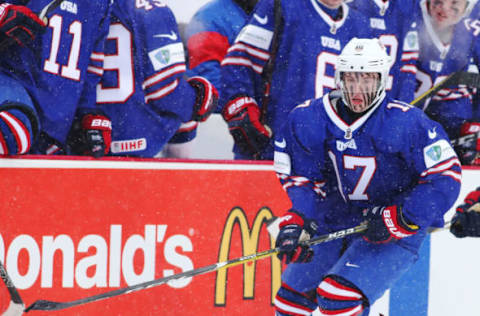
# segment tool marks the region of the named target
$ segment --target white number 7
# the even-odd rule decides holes
[[[348,194],[349,200],[368,200],[369,198],[366,192],[367,188],[371,181],[376,170],[376,162],[375,157],[361,157],[355,156],[345,155],[343,156],[344,166],[345,169],[354,170],[358,167],[364,168],[360,177],[352,193]],[[329,151],[329,156],[332,161],[334,166],[341,195],[346,202],[345,196],[343,192],[343,187],[335,156],[333,152]]]

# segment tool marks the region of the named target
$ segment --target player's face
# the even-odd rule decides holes
[[[432,22],[437,29],[443,29],[454,25],[459,22],[463,15],[465,11],[467,4],[467,0],[429,0],[429,13],[432,18]]]
[[[364,112],[373,102],[377,93],[379,84],[380,76],[378,73],[352,72],[345,72],[343,75],[343,87],[347,102],[350,108],[353,112],[360,113]]]
[[[319,2],[320,2],[329,8],[334,9],[338,8],[341,4],[344,1],[342,0],[319,0]]]

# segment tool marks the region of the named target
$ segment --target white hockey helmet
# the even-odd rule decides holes
[[[384,99],[388,76],[391,64],[391,60],[387,53],[385,48],[378,38],[369,39],[365,38],[352,38],[343,49],[337,60],[335,75],[335,80],[337,87],[341,90],[343,102],[352,109],[351,103],[347,102],[346,89],[343,83],[343,78],[342,74],[346,72],[376,73],[380,74],[377,89],[372,98],[368,98],[372,101],[366,106],[365,110],[378,103]]]

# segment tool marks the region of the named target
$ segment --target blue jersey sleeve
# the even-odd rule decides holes
[[[324,175],[325,169],[321,167],[326,165],[323,141],[325,132],[323,126],[315,126],[311,123],[319,123],[321,120],[311,118],[319,115],[312,103],[318,101],[307,101],[303,104],[298,106],[289,114],[287,122],[277,135],[275,142],[274,167],[280,181],[292,202],[292,208],[303,214],[306,218],[316,220],[319,225],[321,231],[325,223],[324,216],[330,209],[333,204],[345,206],[344,202],[338,200],[336,194],[327,189],[331,184]]]
[[[261,81],[261,75],[263,70],[271,56],[272,48],[272,42],[275,35],[275,31],[280,27],[275,28],[275,13],[273,0],[260,0],[246,26],[241,30],[234,43],[229,49],[222,63],[222,78],[223,88],[220,103],[225,104],[228,100],[232,99],[237,95],[246,95],[258,99],[262,92]]]
[[[461,165],[442,126],[438,123],[430,119],[421,111],[415,108],[407,111],[411,113],[399,116],[405,118],[400,122],[392,122],[392,125],[403,124],[404,129],[409,131],[404,136],[405,143],[401,145],[401,151],[405,161],[410,162],[418,175],[418,180],[409,191],[405,192],[399,196],[396,202],[403,205],[404,215],[411,221],[420,227],[443,226],[443,216],[453,205],[459,194],[461,179]],[[391,111],[402,111],[398,108]]]

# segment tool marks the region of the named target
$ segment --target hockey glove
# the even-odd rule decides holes
[[[404,217],[400,206],[392,205],[394,206],[380,207],[374,207],[370,209],[365,209],[363,215],[367,221],[367,229],[364,233],[364,239],[373,243],[385,243],[391,241],[392,238],[398,240],[415,234],[419,228],[418,226],[408,222]]]
[[[69,140],[69,144],[72,154],[77,155],[88,155],[99,158],[109,153],[111,142],[112,124],[109,118],[100,114],[84,114],[80,120],[74,123]]]
[[[465,141],[459,142],[460,143],[454,147],[461,161],[462,165],[480,165],[480,122],[467,122],[462,125],[460,132],[461,137],[469,135],[473,136]]]
[[[219,97],[218,92],[214,86],[206,79],[202,77],[197,76],[195,77],[190,77],[187,81],[196,91],[196,98],[193,111],[192,121],[196,121],[201,122],[205,121],[216,108],[218,103],[218,99]]]
[[[12,109],[14,108],[6,110],[0,110],[0,155],[15,155],[28,153],[30,149],[32,141],[32,123],[27,115],[19,109]]]
[[[255,155],[261,152],[268,143],[272,135],[270,128],[260,122],[260,110],[255,100],[247,96],[240,96],[228,102],[225,106],[222,114],[229,127],[229,131],[233,138],[235,143],[243,154],[250,155]]]
[[[7,3],[0,4],[0,49],[7,47],[15,43],[21,46],[30,46],[37,35],[45,30],[46,24],[34,13],[27,7],[23,6],[14,5]]]
[[[316,223],[310,220],[306,220],[298,213],[294,210],[290,210],[282,217],[279,225],[280,231],[276,240],[276,247],[281,248],[277,256],[281,261],[285,256],[285,263],[288,264],[292,262],[302,263],[303,262],[310,262],[313,256],[313,251],[310,247],[302,245],[300,243],[308,240],[316,233]]]
[[[454,235],[459,238],[468,237],[480,237],[480,186],[474,191],[470,192],[464,200],[464,204],[457,207],[456,212],[452,220],[452,223],[450,227],[450,232]]]

